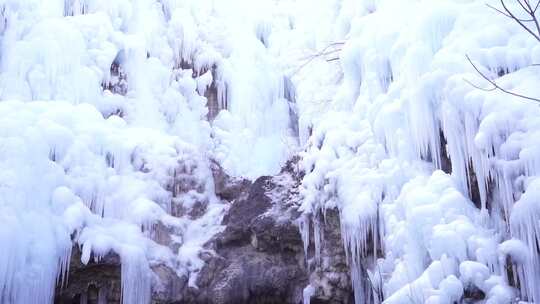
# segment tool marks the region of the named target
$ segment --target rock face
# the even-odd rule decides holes
[[[349,272],[341,239],[338,213],[329,210],[323,230],[324,238],[322,242],[320,262],[315,261],[313,240],[311,240],[306,254],[298,226],[300,198],[298,192],[301,176],[295,168],[294,162],[290,162],[279,175],[272,177],[261,177],[253,182],[231,179],[217,166],[214,175],[217,195],[231,204],[223,220],[225,230],[214,237],[207,245],[208,249],[202,258],[207,262],[198,275],[196,282],[198,288],[188,287],[187,277],[178,277],[174,271],[164,266],[152,267],[156,278],[152,299],[152,303],[213,303],[217,304],[268,303],[303,303],[303,289],[309,284],[314,287],[315,292],[311,299],[311,303],[352,303],[352,294]],[[75,250],[72,260],[69,285],[57,292],[57,303],[96,303],[96,292],[107,299],[107,303],[120,303],[120,269],[118,257],[103,258],[102,263],[84,266],[80,264],[80,258]],[[88,301],[80,302],[81,296]]]
[[[204,303],[300,303],[302,299],[302,291],[308,280],[305,264],[301,237],[294,223],[294,213],[291,207],[295,204],[291,201],[286,202],[276,199],[286,195],[293,199],[294,194],[279,185],[274,177],[260,177],[249,187],[247,196],[233,202],[228,213],[224,218],[225,230],[214,238],[210,245],[217,253],[209,259],[207,265],[199,275],[198,285],[200,289],[193,302]]]
[[[119,256],[112,254],[107,255],[98,262],[93,262],[93,258],[87,265],[81,264],[81,253],[76,246],[73,250],[70,265],[68,283],[64,286],[58,286],[56,293],[55,303],[60,304],[71,304],[116,303],[120,303],[121,299],[121,281],[120,279],[121,273]]]
[[[319,215],[321,240],[320,251],[320,262],[316,259],[313,239],[310,240],[310,245],[308,248],[308,259],[310,267],[310,283],[316,290],[312,298],[312,303],[354,303],[354,297],[351,285],[350,271],[343,245],[341,236],[340,227],[339,215],[337,211],[333,209],[327,211],[325,216]]]

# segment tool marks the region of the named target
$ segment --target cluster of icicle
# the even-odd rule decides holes
[[[313,131],[306,141],[303,164],[306,175],[303,181],[304,214],[300,227],[306,250],[312,241],[316,252],[321,249],[321,236],[317,236],[328,208],[338,208],[340,216],[342,238],[349,260],[356,303],[456,303],[476,289],[482,292],[485,303],[540,302],[540,230],[540,110],[538,104],[497,91],[482,91],[469,84],[489,89],[490,85],[481,78],[466,59],[467,54],[481,71],[507,89],[530,96],[540,96],[539,81],[540,44],[518,25],[485,5],[485,1],[443,1],[429,2],[381,0],[377,1],[345,1],[333,9],[334,29],[331,39],[347,41],[340,52],[341,65],[318,58],[305,67],[294,79],[298,84],[299,108],[320,107],[321,111],[302,118]],[[328,103],[321,105],[310,99],[314,84],[323,92],[335,92]],[[520,5],[507,0],[509,8],[519,12]],[[486,1],[496,7],[499,1]],[[314,257],[320,260],[320,251]]]
[[[140,0],[136,1],[68,0],[0,0],[0,114],[0,169],[0,223],[0,303],[53,303],[55,286],[66,286],[73,246],[78,246],[85,264],[114,252],[121,257],[122,303],[149,303],[154,279],[150,268],[160,264],[170,267],[180,276],[187,276],[192,287],[203,262],[198,256],[203,244],[219,230],[224,206],[215,196],[209,158],[220,160],[229,171],[255,176],[278,170],[287,157],[290,109],[284,79],[265,53],[270,23],[258,19],[249,11],[241,10],[250,1],[235,1],[220,4],[209,1]],[[219,110],[230,109],[216,118],[213,126],[207,121],[209,89],[213,89]],[[172,234],[170,244],[154,238],[154,228],[159,225]],[[197,202],[205,206],[205,214],[196,217],[188,215]],[[246,14],[254,19],[248,21],[237,14]],[[246,163],[254,153],[259,159]]]

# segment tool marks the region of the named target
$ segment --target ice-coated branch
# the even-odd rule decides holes
[[[479,68],[475,65],[468,55],[466,55],[467,60],[468,60],[471,65],[480,76],[491,84],[493,86],[490,88],[482,88],[478,86],[467,80],[465,80],[467,83],[474,87],[483,91],[489,92],[497,90],[499,90],[507,94],[525,99],[540,102],[540,99],[528,96],[513,92],[503,88],[497,84],[494,80],[490,79],[488,76],[481,72]]]

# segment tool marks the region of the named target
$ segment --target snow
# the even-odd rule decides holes
[[[356,303],[451,303],[461,300],[468,288],[479,288],[486,296],[485,303],[539,302],[540,256],[537,252],[540,186],[540,110],[536,103],[496,91],[481,91],[470,84],[487,89],[490,85],[474,70],[467,58],[503,88],[529,96],[540,97],[538,66],[540,47],[537,41],[511,20],[486,7],[486,3],[497,6],[499,1],[325,0],[195,1],[153,0],[0,0],[0,223],[0,303],[52,303],[56,283],[65,283],[73,244],[81,249],[84,264],[113,252],[121,257],[123,303],[149,303],[152,266],[173,261],[178,273],[189,277],[189,284],[195,288],[197,273],[205,264],[199,257],[205,243],[224,227],[219,226],[227,206],[215,196],[210,162],[217,161],[230,175],[251,178],[278,173],[288,157],[300,151],[303,171],[301,216],[298,222],[305,250],[312,239],[317,263],[321,261],[322,225],[319,215],[334,207],[339,210],[342,238],[349,262]],[[155,226],[167,226],[179,248],[176,253],[154,238]],[[200,202],[208,206],[201,218],[185,215]],[[317,294],[317,286],[308,285],[303,294],[310,297]],[[209,118],[210,102],[216,102],[216,117]],[[509,8],[520,11],[519,3],[511,2]]]

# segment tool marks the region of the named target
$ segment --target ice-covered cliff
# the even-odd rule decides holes
[[[293,78],[298,85],[299,107],[304,119],[304,125],[313,126],[311,136],[305,136],[307,148],[302,161],[307,174],[303,181],[305,221],[303,233],[308,237],[310,222],[316,233],[327,208],[340,209],[341,232],[349,256],[356,302],[415,303],[453,303],[468,300],[490,303],[539,302],[538,204],[538,103],[495,90],[468,62],[467,55],[481,72],[507,90],[536,98],[540,95],[538,62],[540,43],[516,22],[486,5],[490,5],[504,12],[503,3],[522,20],[523,9],[518,1],[335,1],[337,15],[327,14],[334,25],[334,33],[329,40],[321,40],[318,49],[334,41],[345,41],[340,48],[340,68],[336,68],[331,56],[320,56]]]
[[[296,141],[289,116],[294,110],[286,98],[284,75],[276,68],[262,43],[270,26],[252,15],[254,7],[246,1],[223,3],[208,1],[83,1],[77,0],[29,1],[0,1],[1,21],[1,73],[0,78],[2,146],[1,202],[0,303],[47,303],[52,301],[55,284],[65,283],[73,243],[81,248],[83,264],[112,252],[121,256],[123,303],[148,303],[152,281],[150,266],[163,263],[194,280],[203,263],[199,256],[203,244],[219,230],[225,205],[216,197],[210,168],[211,160],[218,161],[231,174],[252,177],[279,172]],[[159,243],[155,233],[158,226],[171,235],[167,244]],[[217,110],[229,109],[217,115]]]
[[[382,303],[540,302],[540,109],[538,103],[493,89],[480,73],[496,81],[503,89],[540,99],[540,42],[513,20],[485,4],[503,10],[502,3],[535,32],[535,23],[526,21],[523,12],[528,5],[533,9],[538,1],[458,0],[227,0],[0,0],[0,303],[52,303],[64,289],[74,293],[70,273],[96,265],[112,265],[111,278],[119,265],[121,299],[124,304],[163,301],[228,303],[278,301]],[[183,281],[182,286],[163,283],[164,278]],[[102,303],[109,297],[101,292],[97,295]]]

